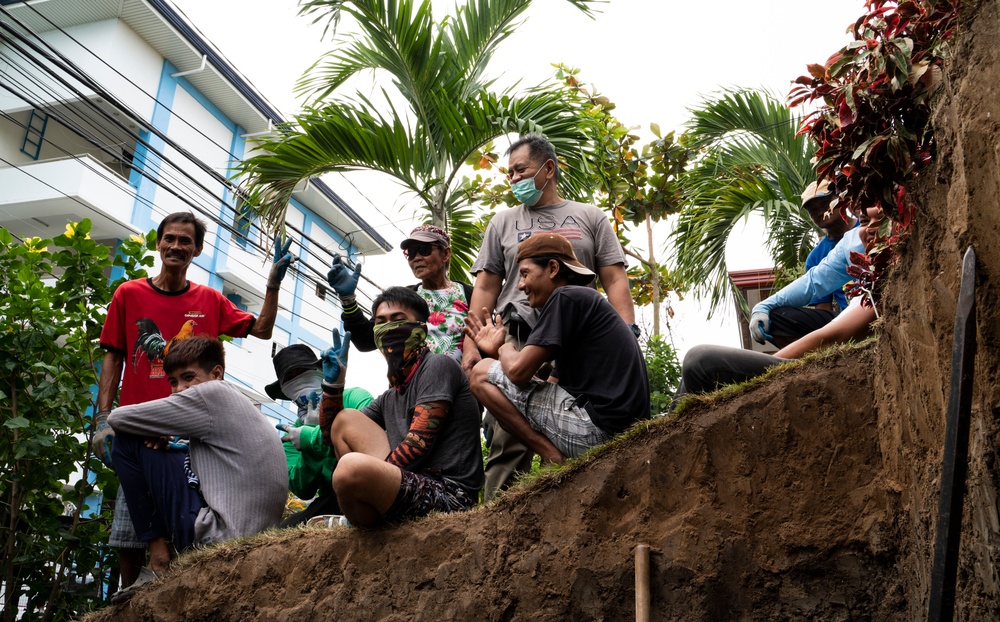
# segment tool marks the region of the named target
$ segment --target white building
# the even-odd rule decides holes
[[[92,219],[92,237],[113,246],[122,238],[154,228],[166,213],[191,210],[209,224],[204,250],[189,270],[191,280],[217,288],[244,309],[259,313],[270,259],[264,251],[272,243],[254,226],[245,234],[235,227],[242,220],[228,178],[232,162],[245,156],[248,139],[267,132],[283,118],[213,46],[165,0],[49,0],[29,3],[0,0],[0,225],[20,236],[52,237],[62,233],[68,220]],[[339,325],[340,303],[323,288],[331,251],[353,256],[385,253],[391,246],[327,185],[315,179],[296,191],[286,219],[300,262],[285,278],[273,340],[238,339],[227,346],[227,378],[260,395],[267,413],[287,419],[291,411],[270,405],[262,387],[274,379],[270,358],[277,348],[303,342],[318,350],[328,346],[330,329]]]

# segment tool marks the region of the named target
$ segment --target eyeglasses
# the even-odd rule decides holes
[[[406,248],[402,249],[405,258],[410,259],[411,257],[422,256],[429,256],[434,249],[435,245],[431,243],[422,242],[420,243],[412,243]]]

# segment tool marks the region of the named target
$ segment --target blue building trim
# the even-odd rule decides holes
[[[201,54],[205,55],[208,63],[214,67],[252,106],[276,125],[285,122],[280,113],[263,98],[236,69],[187,22],[167,0],[146,0],[154,10],[160,14],[169,24]],[[312,179],[311,183],[325,196],[338,206],[354,222],[386,251],[392,250],[392,245],[386,240],[365,220],[326,184],[318,179]]]
[[[152,179],[158,179],[162,162],[159,156],[146,147],[145,142],[161,153],[165,147],[165,140],[144,129],[140,133],[143,142],[136,144],[133,160],[134,167],[143,170],[149,177],[142,175],[135,169],[130,174],[129,183],[137,190],[131,220],[140,230],[150,230],[154,225],[151,208],[156,191],[156,184]],[[162,133],[166,135],[172,115],[171,111],[176,91],[176,80],[169,75],[177,70],[169,61],[164,60],[150,124]]]
[[[329,347],[329,334],[312,332],[317,328],[310,322],[302,322],[304,301],[306,296],[312,295],[312,291],[307,291],[307,282],[299,274],[294,285],[294,296],[291,309],[291,321],[279,314],[275,326],[291,335],[289,344],[304,343],[317,350],[321,350]],[[313,233],[318,229],[329,235],[339,245],[341,253],[353,258],[358,256],[358,248],[324,220],[293,198],[289,205],[300,212],[303,216],[302,230],[307,236],[314,237]],[[301,239],[299,245],[299,259],[306,259],[312,243],[307,239]]]

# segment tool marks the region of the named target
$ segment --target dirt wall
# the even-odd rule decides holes
[[[130,604],[103,610],[94,620],[490,620],[634,620],[634,546],[650,544],[653,619],[691,621],[744,620],[908,620],[899,560],[901,492],[884,481],[869,370],[874,359],[870,348],[838,353],[782,372],[749,393],[690,409],[677,421],[661,420],[611,447],[598,457],[472,513],[435,517],[389,529],[286,530],[243,545],[214,551],[143,590]]]
[[[886,317],[878,344],[875,389],[880,438],[887,473],[898,478],[906,514],[903,558],[909,607],[913,618],[925,617],[934,544],[939,482],[956,308],[962,256],[969,244],[977,251],[978,350],[973,405],[968,496],[964,512],[957,619],[1000,619],[1000,578],[996,572],[1000,542],[997,500],[1000,430],[997,416],[1000,392],[995,376],[1000,365],[1000,324],[997,307],[1000,264],[1000,52],[1000,12],[995,1],[968,2],[945,72],[945,90],[932,118],[938,150],[937,164],[923,175],[912,194],[920,209],[901,263],[892,277],[884,310]]]

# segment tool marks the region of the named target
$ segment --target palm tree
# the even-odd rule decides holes
[[[591,147],[583,127],[588,122],[579,104],[559,96],[559,88],[541,86],[516,93],[509,89],[493,92],[494,78],[486,77],[487,66],[498,45],[512,33],[531,0],[473,0],[458,7],[456,14],[435,23],[430,0],[303,0],[299,11],[335,30],[342,13],[352,16],[360,32],[335,38],[333,50],[317,61],[300,81],[297,90],[307,97],[307,106],[294,122],[278,128],[277,136],[259,143],[260,152],[239,166],[249,204],[269,230],[281,227],[292,190],[301,180],[328,172],[370,169],[387,173],[412,194],[427,213],[427,221],[451,231],[453,243],[452,277],[466,274],[480,246],[482,231],[475,225],[479,215],[469,205],[458,176],[466,160],[482,146],[507,133],[542,132],[554,144],[562,160],[561,191],[570,198],[585,197],[590,192],[588,154]],[[391,76],[391,87],[383,86],[384,105],[380,108],[360,91],[344,97],[340,92],[349,79],[370,70]],[[569,0],[588,16],[596,0]]]
[[[699,298],[710,297],[710,317],[729,295],[738,292],[729,277],[725,256],[726,246],[736,224],[755,211],[762,214],[768,231],[767,246],[778,272],[794,272],[802,266],[820,231],[800,205],[800,194],[815,177],[811,145],[806,137],[796,134],[801,120],[771,94],[749,89],[724,90],[717,98],[705,100],[690,112],[693,116],[689,123],[689,145],[701,146],[701,152],[682,181],[686,207],[681,213],[671,238],[675,249],[676,276]]]

